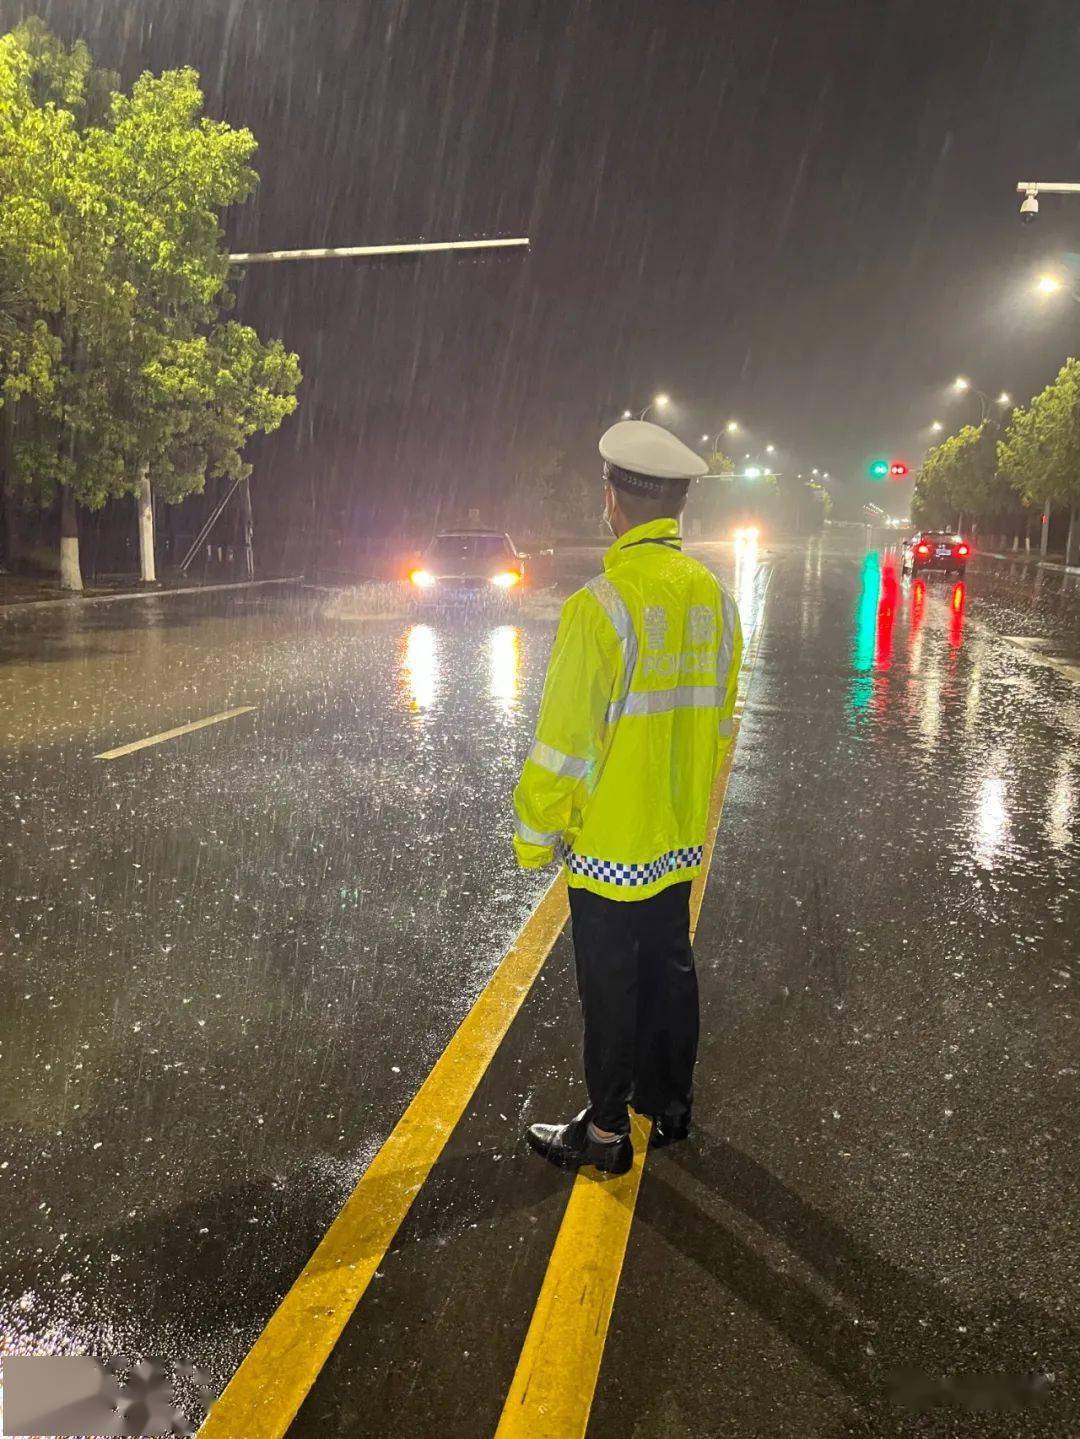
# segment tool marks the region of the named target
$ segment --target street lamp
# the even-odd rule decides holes
[[[661,410],[665,409],[670,402],[669,396],[665,393],[661,393],[656,395],[652,401],[643,409],[639,418],[643,421],[647,413],[654,407]]]
[[[969,378],[959,374],[952,383],[952,389],[958,394],[974,394],[979,400],[981,412],[980,424],[984,424],[989,420],[992,406],[995,403],[1003,408],[1007,407],[1011,402],[1011,398],[1007,392],[1002,391],[995,401],[991,401],[989,395],[978,387],[973,386]]]
[[[733,435],[740,433],[740,424],[735,420],[730,420],[725,427],[727,433]]]
[[[1075,283],[1070,283],[1069,277],[1063,278],[1053,273],[1045,272],[1038,276],[1032,287],[1034,293],[1044,299],[1066,291],[1074,302],[1080,303],[1080,292]]]
[[[766,453],[770,455],[775,454],[775,446],[772,444],[767,444],[765,448]]]
[[[944,426],[942,422],[936,420],[931,423],[930,428],[934,434],[943,432]]]

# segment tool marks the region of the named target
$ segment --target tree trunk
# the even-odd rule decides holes
[[[253,580],[255,576],[253,546],[253,516],[249,484],[249,480],[246,478],[241,482],[240,491],[241,521],[242,525],[245,565],[245,572],[247,580]]]
[[[22,546],[22,516],[10,477],[5,474],[3,503],[4,521],[4,564],[9,571],[14,571]]]
[[[140,566],[140,579],[146,583],[156,582],[155,542],[153,504],[148,464],[144,462],[140,465],[138,477],[138,489],[135,497],[138,523]]]
[[[1077,565],[1080,561],[1080,506],[1071,506],[1065,561],[1066,565]]]
[[[1040,554],[1044,560],[1047,554],[1050,527],[1051,507],[1050,503],[1047,501],[1044,506],[1041,517]]]
[[[11,402],[0,408],[0,483],[3,489],[3,514],[4,546],[2,559],[9,571],[13,569],[21,547],[21,517],[11,470]]]
[[[60,513],[60,587],[65,590],[82,591],[83,585],[80,565],[77,505],[69,487],[61,484]]]

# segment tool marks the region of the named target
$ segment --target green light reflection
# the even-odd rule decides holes
[[[849,711],[856,717],[868,707],[873,691],[873,669],[875,656],[878,610],[881,587],[881,562],[877,551],[869,551],[864,558],[861,574],[861,587],[856,609],[852,651],[852,668],[854,672],[849,699]]]

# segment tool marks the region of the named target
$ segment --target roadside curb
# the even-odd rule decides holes
[[[1008,562],[1016,562],[1035,565],[1039,568],[1075,575],[1080,575],[1080,566],[1070,566],[1050,561],[1046,561],[1023,555],[1018,552],[1014,554],[993,552],[981,549],[978,553],[980,557],[991,558]]]
[[[290,576],[262,580],[134,591],[125,591],[115,594],[91,596],[75,596],[52,599],[8,602],[0,604],[0,620],[10,613],[62,606],[77,607],[125,601],[182,596],[273,585],[302,583],[303,576]]]

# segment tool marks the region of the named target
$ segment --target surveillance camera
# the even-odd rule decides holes
[[[1025,197],[1020,206],[1020,217],[1022,222],[1026,224],[1032,223],[1038,218],[1039,208],[1038,194],[1037,190],[1032,189],[1027,191]]]

